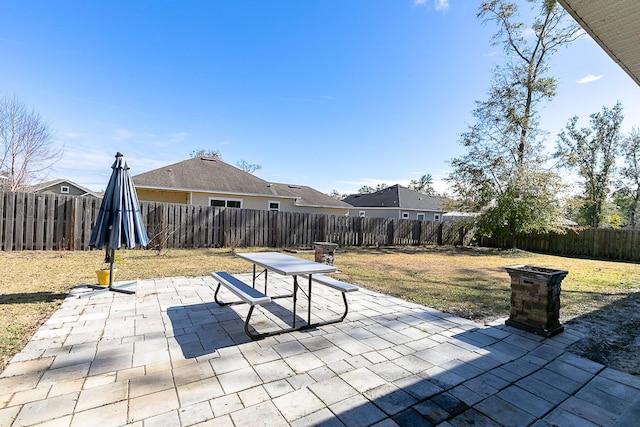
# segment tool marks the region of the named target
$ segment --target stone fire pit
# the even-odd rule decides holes
[[[511,279],[510,317],[504,324],[547,337],[563,332],[564,328],[560,323],[559,318],[561,283],[568,271],[525,265],[505,267]]]

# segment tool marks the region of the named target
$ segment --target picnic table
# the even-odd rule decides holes
[[[251,305],[249,312],[245,321],[245,331],[247,335],[254,339],[339,322],[345,319],[348,309],[346,292],[357,291],[358,287],[323,275],[323,273],[331,273],[337,271],[336,267],[276,252],[257,252],[253,253],[239,253],[235,255],[253,264],[253,273],[251,286],[225,272],[210,273],[219,282],[215,294],[215,301],[220,305],[234,304],[218,300],[218,292],[222,286],[231,291],[244,302]],[[272,299],[293,297],[293,318],[291,327],[272,332],[254,333],[249,329],[249,322],[255,306],[269,303]],[[342,316],[324,321],[312,323],[311,319],[312,303],[312,282],[333,288],[341,292],[344,304],[344,312]],[[293,289],[291,294],[276,296],[268,296],[268,280],[269,272],[293,277]],[[300,288],[299,277],[305,280],[308,285],[307,289],[303,290],[307,298],[307,315],[306,324],[297,327],[297,295]],[[264,273],[264,292],[259,291],[256,287],[257,278]],[[262,271],[258,272],[259,267]]]

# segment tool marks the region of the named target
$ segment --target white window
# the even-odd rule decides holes
[[[364,211],[359,211],[359,217],[362,218],[366,216],[366,212]]]
[[[68,194],[70,190],[69,186],[63,186],[65,185],[61,186],[60,190],[62,194]]]
[[[269,201],[268,204],[268,210],[271,211],[280,211],[280,202],[278,201]]]
[[[209,198],[210,206],[217,207],[242,208],[242,200],[240,199],[225,199]]]
[[[409,212],[402,212],[401,214],[401,218],[404,219],[409,219]]]
[[[434,214],[434,221],[440,221],[440,214]]]
[[[417,220],[424,221],[426,218],[426,214],[424,213],[418,213],[417,216]]]

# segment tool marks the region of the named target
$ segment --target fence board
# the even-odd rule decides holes
[[[12,251],[14,248],[14,228],[15,220],[16,212],[15,214],[16,193],[9,193],[5,203],[5,209],[7,213],[5,220],[6,224],[5,228],[4,251]]]
[[[34,239],[30,238],[34,233],[35,221],[35,210],[36,206],[34,193],[28,193],[26,197],[26,205],[25,228],[25,233],[24,250],[34,250]]]
[[[46,219],[45,217],[46,207],[46,197],[38,195],[36,199],[37,206],[35,210],[36,214],[35,239],[35,250],[44,250],[45,223]]]
[[[24,236],[25,214],[25,197],[16,197],[15,201],[15,205],[14,242],[14,250],[20,251],[24,249]]]
[[[5,250],[5,229],[7,212],[5,208],[6,204],[5,200],[8,196],[8,193],[4,192],[0,192],[0,249]]]

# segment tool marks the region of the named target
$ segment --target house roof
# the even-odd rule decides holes
[[[282,192],[270,183],[240,169],[226,163],[219,159],[204,157],[195,157],[186,160],[133,176],[133,180],[136,187],[144,188],[207,192],[250,195],[275,196],[289,198],[296,198],[291,192]]]
[[[279,191],[288,192],[295,195],[298,199],[296,201],[296,205],[301,206],[327,207],[330,208],[343,208],[348,209],[353,207],[349,204],[336,199],[324,193],[318,191],[310,187],[302,185],[297,185],[278,183],[272,183]]]
[[[219,159],[204,157],[196,157],[133,176],[134,184],[139,188],[223,193],[224,194],[264,196],[295,199],[296,205],[304,206],[349,208],[349,205],[311,188],[306,186],[277,183],[271,183],[226,163]]]
[[[44,182],[24,188],[28,191],[33,192],[40,192],[49,188],[59,185],[64,184],[75,187],[80,190],[86,193],[82,195],[90,195],[100,197],[100,193],[95,192],[84,187],[72,181],[65,179],[56,179]]]
[[[626,71],[636,83],[640,85],[640,31],[638,31],[638,23],[640,19],[640,2],[636,0],[558,0],[564,8],[622,69]]]
[[[357,207],[396,208],[431,211],[441,211],[440,204],[440,198],[437,196],[430,196],[396,184],[373,193],[365,194],[354,194],[346,197],[343,201]]]

